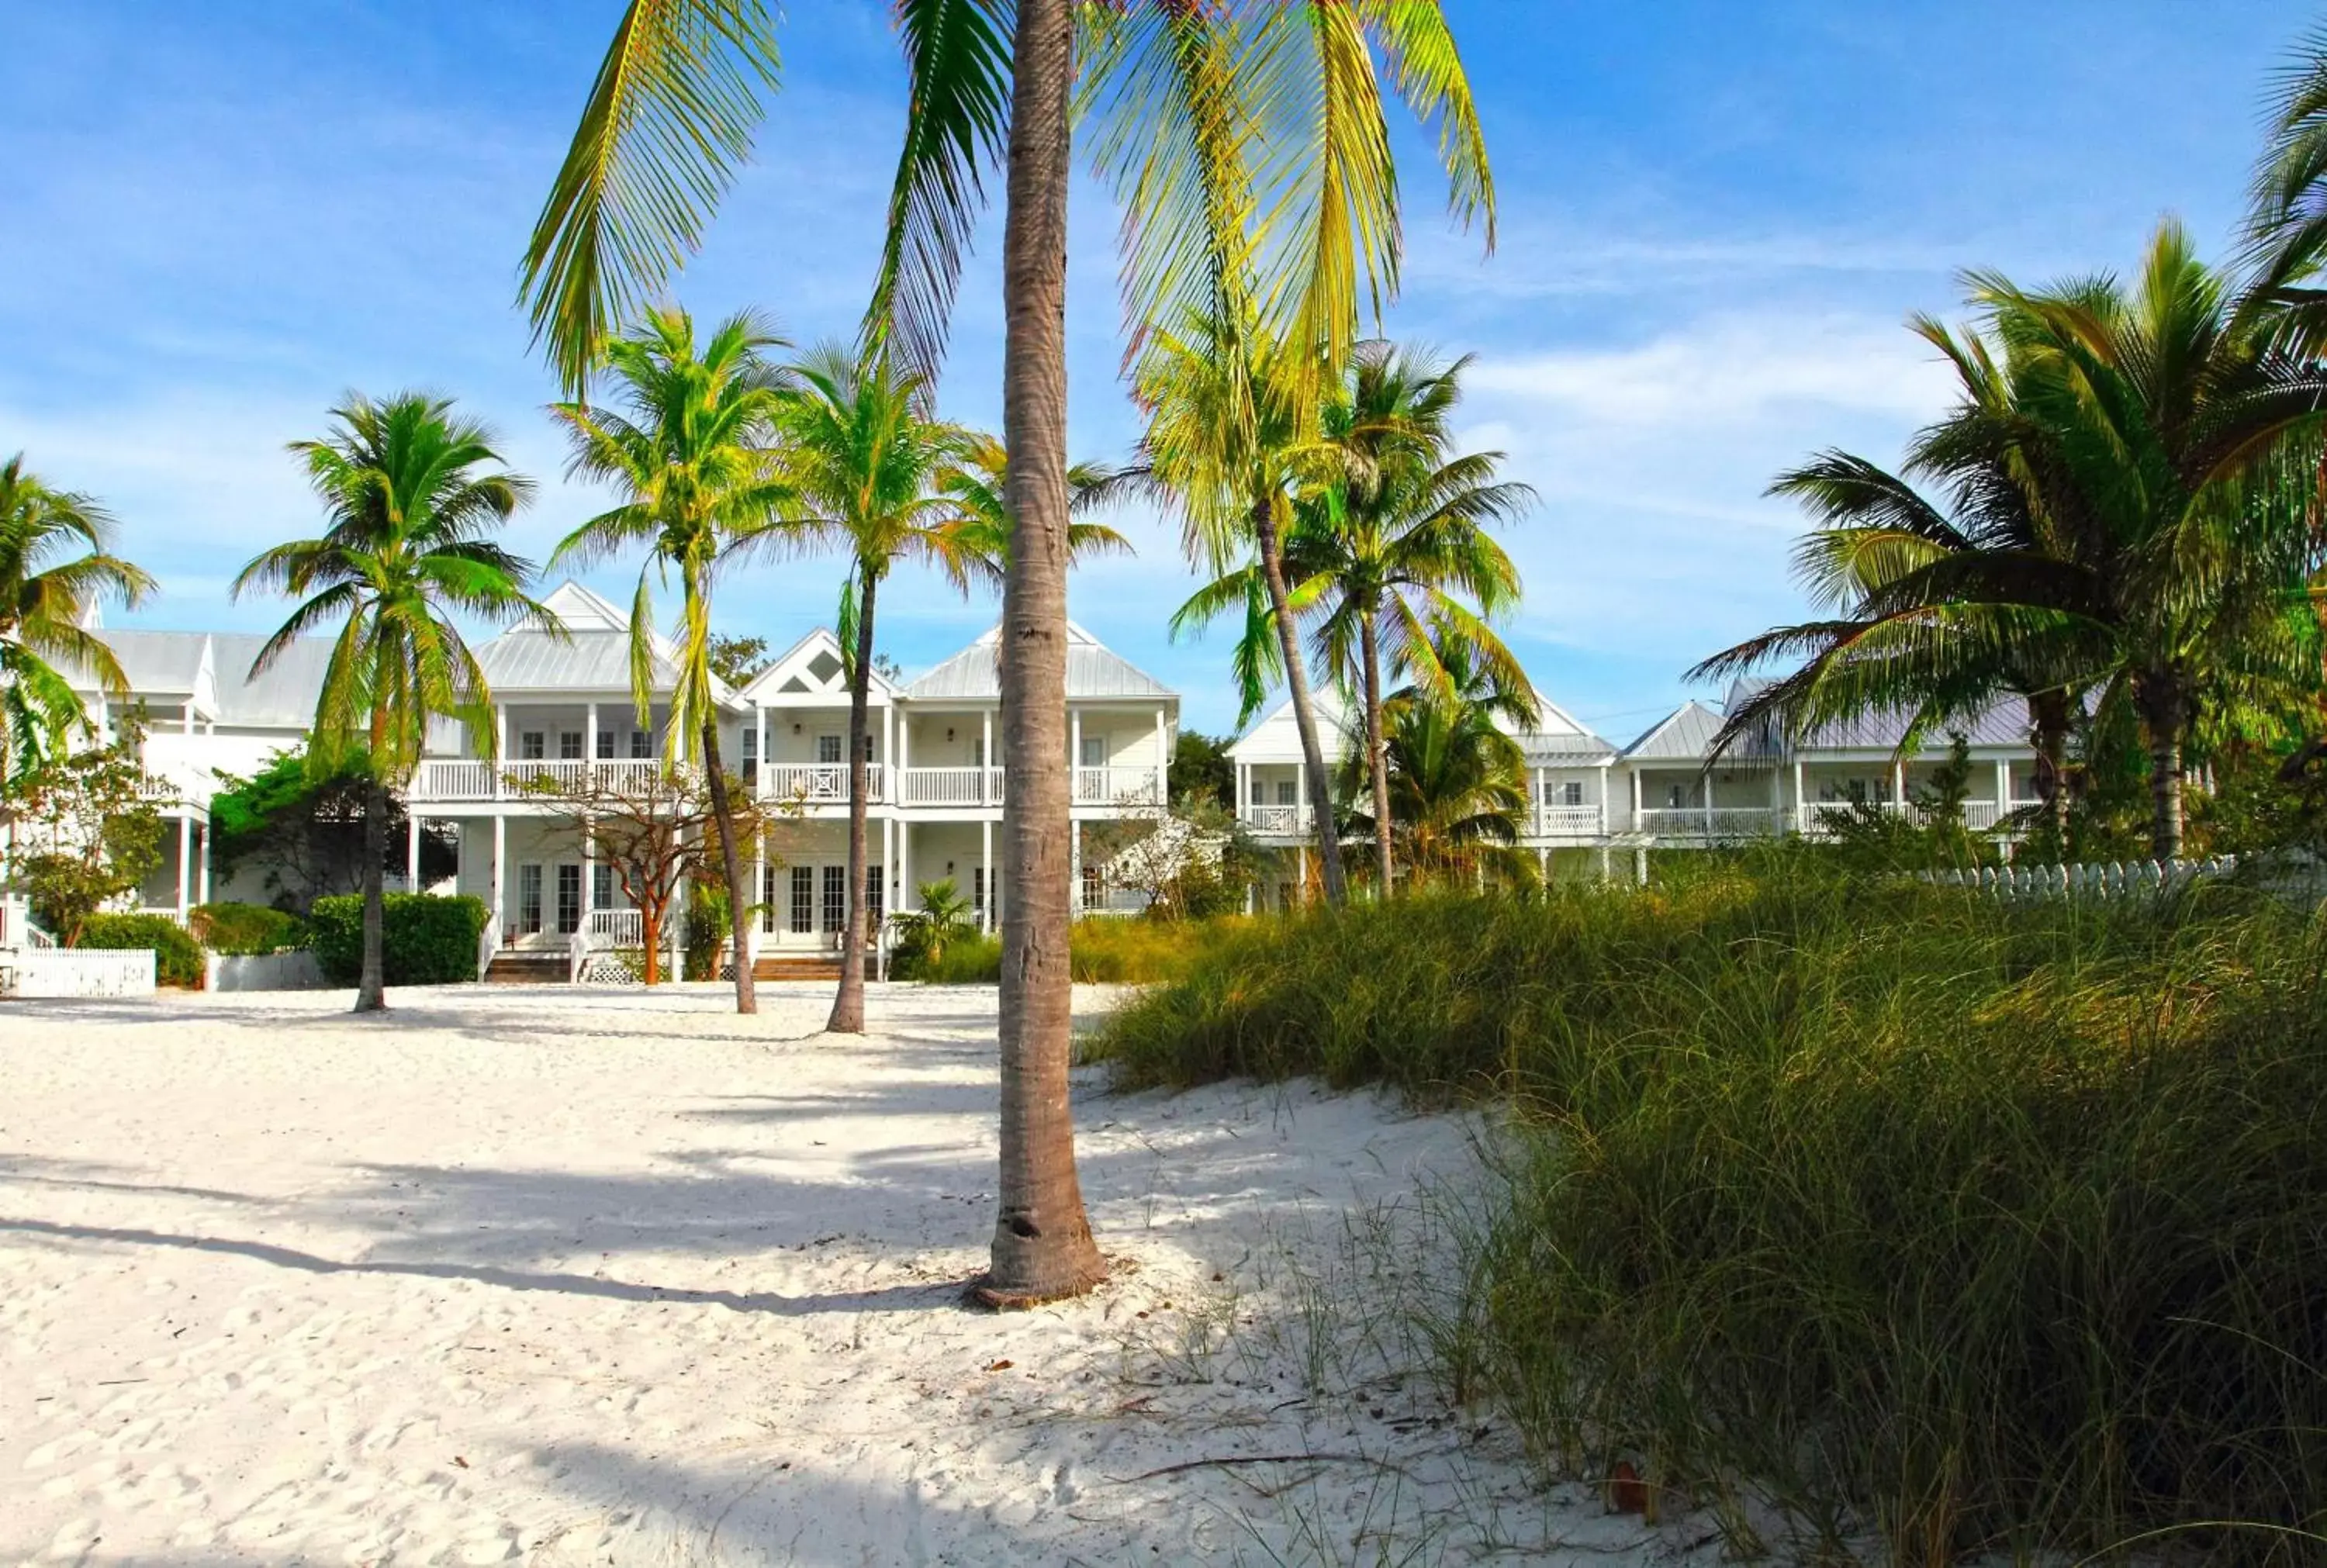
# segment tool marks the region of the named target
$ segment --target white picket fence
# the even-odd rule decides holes
[[[2238,860],[2234,854],[2191,860],[2059,864],[2014,864],[1922,873],[1923,879],[1939,885],[1968,887],[2010,898],[2118,897],[2165,891],[2209,877],[2225,875],[2235,870]]]
[[[0,996],[17,998],[101,998],[152,995],[156,988],[156,953],[152,949],[83,949],[21,947],[0,951]]]

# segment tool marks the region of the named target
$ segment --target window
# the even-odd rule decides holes
[[[762,933],[772,934],[775,929],[775,914],[777,904],[777,866],[762,865],[762,882],[760,892],[759,929]]]
[[[558,756],[561,761],[575,761],[584,758],[584,734],[580,732],[561,732],[558,738]]]
[[[973,868],[972,878],[973,882],[972,897],[973,909],[982,926],[987,907],[987,896],[986,891],[987,872],[986,866],[980,865]]]
[[[576,863],[564,863],[556,865],[556,932],[562,935],[570,935],[579,930],[581,922],[583,878],[581,865]]]
[[[836,733],[828,733],[817,736],[817,762],[822,765],[838,765],[845,760],[845,737]]]
[[[1585,804],[1584,784],[1579,780],[1568,780],[1557,784],[1556,804],[1571,807],[1580,807]]]
[[[756,780],[760,733],[755,723],[743,730],[742,742],[743,755],[742,769],[743,778],[747,784]]]
[[[877,931],[883,920],[885,907],[883,869],[882,865],[875,863],[867,867],[866,907],[868,931]]]
[[[812,933],[815,929],[815,869],[808,866],[793,866],[790,871],[790,929],[796,934]]]
[[[846,867],[843,864],[829,864],[822,867],[822,929],[836,933],[845,928],[847,913]]]
[[[1096,735],[1087,733],[1081,738],[1080,766],[1087,768],[1100,768],[1107,765],[1109,754],[1107,737],[1103,734]]]
[[[542,927],[543,896],[542,866],[537,863],[519,866],[519,907],[517,925],[520,935],[538,933]]]
[[[1256,776],[1250,781],[1250,804],[1257,806],[1267,804],[1266,787],[1265,781]]]
[[[1276,805],[1288,807],[1298,805],[1298,784],[1294,779],[1279,780],[1276,786]]]
[[[1081,908],[1087,910],[1101,908],[1105,902],[1105,886],[1102,866],[1088,862],[1081,867]]]
[[[615,756],[615,733],[609,730],[599,730],[596,734],[595,755],[602,760],[613,760]]]
[[[519,756],[521,760],[537,761],[545,758],[545,733],[538,731],[527,731],[520,733]]]
[[[648,760],[653,756],[652,734],[650,731],[642,729],[633,729],[631,737],[630,757],[634,760]]]
[[[615,891],[614,868],[609,864],[600,863],[592,866],[592,909],[612,909],[615,905]]]
[[[1679,784],[1673,784],[1667,787],[1666,809],[1679,809],[1684,808],[1689,804],[1685,798],[1686,787]]]

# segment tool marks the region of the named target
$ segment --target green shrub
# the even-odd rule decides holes
[[[1201,953],[1225,930],[1248,923],[1241,919],[1220,921],[1154,921],[1126,918],[1093,918],[1076,921],[1070,935],[1070,967],[1075,982],[1106,984],[1150,984],[1173,979],[1187,972]],[[972,934],[954,939],[933,962],[917,957],[908,969],[896,972],[896,977],[936,984],[998,984],[1003,951],[999,934]]]
[[[468,982],[476,979],[479,938],[489,916],[483,900],[470,896],[442,897],[429,894],[388,893],[384,901],[383,957],[386,984],[396,986]],[[335,985],[352,985],[360,978],[362,955],[362,900],[360,894],[317,899],[311,911],[312,944],[325,976]]]
[[[156,977],[159,984],[199,989],[205,980],[205,961],[201,947],[188,931],[165,915],[137,913],[98,913],[85,917],[77,947],[108,950],[154,948],[156,954]]]
[[[191,912],[189,925],[196,938],[210,951],[224,955],[261,955],[302,948],[309,945],[310,934],[307,923],[294,914],[266,906],[235,902],[216,902],[195,907]]]
[[[1849,1529],[1878,1531],[1900,1563],[2105,1553],[2147,1530],[2173,1530],[2175,1551],[2210,1560],[2310,1560],[2327,1505],[2327,922],[2227,884],[2165,900],[2011,903],[1902,880],[1842,880],[1807,863],[1718,863],[1649,893],[1554,889],[1538,900],[1411,899],[1224,932],[1187,976],[1120,1012],[1095,1043],[1129,1085],[1313,1072],[1338,1083],[1390,1082],[1425,1100],[1495,1095],[1513,1110],[1514,1132],[1450,1295],[1430,1320],[1452,1394],[1497,1395],[1546,1461],[1595,1475],[1620,1458],[1700,1502],[1759,1489],[1829,1554]]]
[[[682,937],[682,977],[688,981],[716,980],[719,955],[733,937],[726,889],[702,882],[691,882],[687,888]]]

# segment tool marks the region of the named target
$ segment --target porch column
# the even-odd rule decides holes
[[[1548,831],[1547,817],[1548,802],[1546,769],[1540,767],[1529,769],[1530,789],[1530,813],[1536,835],[1540,835]]]
[[[1082,837],[1082,823],[1079,820],[1070,820],[1070,910],[1079,914],[1085,908],[1082,866],[1083,851]]]
[[[179,921],[183,924],[188,917],[192,902],[192,822],[190,808],[182,807],[179,817],[179,863],[177,911]]]
[[[1709,842],[1714,836],[1714,804],[1715,782],[1712,771],[1707,768],[1699,774],[1704,795],[1703,817],[1705,835]]]
[[[751,897],[752,903],[765,905],[747,923],[747,937],[751,957],[756,962],[762,936],[766,926],[772,919],[772,901],[768,896],[767,860],[764,826],[754,833],[752,881]],[[761,762],[763,771],[766,765],[763,747]]]
[[[901,804],[906,803],[909,798],[907,792],[907,773],[909,769],[910,716],[909,712],[899,719],[897,730],[897,746],[895,759],[897,772],[892,798]]]
[[[1304,905],[1308,901],[1307,886],[1307,863],[1305,842],[1296,844],[1296,896],[1299,902]]]
[[[1155,716],[1155,728],[1158,759],[1155,776],[1157,789],[1156,802],[1159,806],[1169,805],[1168,777],[1171,758],[1167,740],[1167,727],[1164,710],[1159,705]]]
[[[407,892],[416,892],[420,891],[418,882],[421,821],[417,816],[407,813],[407,837],[406,861]]]
[[[496,812],[492,819],[491,855],[489,878],[491,915],[490,934],[492,947],[497,949],[500,944],[500,935],[506,925],[504,897],[504,869],[506,855],[506,817]]]
[[[1892,769],[1892,799],[1894,809],[1903,817],[1906,799],[1904,789],[1904,763],[1894,760]]]
[[[757,732],[757,751],[758,776],[754,782],[753,791],[756,797],[766,798],[770,793],[770,755],[768,710],[762,706],[754,708],[754,723]]]
[[[582,888],[580,929],[585,935],[592,930],[592,917],[595,910],[595,880],[594,832],[591,820],[585,816],[583,820],[581,837],[582,869]],[[593,721],[586,749],[594,749],[594,724]]]
[[[1792,764],[1794,806],[1798,833],[1807,834],[1811,826],[1805,789],[1805,776],[1804,764],[1798,757]]]
[[[2011,792],[2010,764],[2009,760],[1999,760],[1995,764],[1995,798],[1997,804],[1998,821],[2014,807]]]
[[[211,826],[206,822],[201,834],[200,876],[200,902],[206,905],[210,901],[211,887]]]
[[[585,733],[584,739],[583,756],[585,763],[584,775],[594,772],[594,762],[598,754],[598,708],[593,699],[585,705]]]
[[[919,907],[911,903],[917,892],[911,864],[910,820],[901,817],[896,819],[898,873],[900,889],[899,908]]]
[[[501,770],[508,759],[508,713],[506,705],[496,703],[494,708],[496,730],[494,748],[495,764],[492,770],[491,793],[496,799],[504,794],[504,786]],[[497,839],[496,866],[499,862]]]
[[[995,910],[998,882],[993,864],[993,822],[987,818],[980,823],[980,866],[985,886],[984,906],[978,912],[982,930],[992,931],[998,924]]]
[[[1609,834],[1608,798],[1610,780],[1609,765],[1603,763],[1599,771],[1600,790],[1597,797],[1598,817],[1598,835],[1603,838]]]
[[[886,774],[893,774],[894,756],[893,734],[895,714],[893,706],[885,703],[881,711],[882,728],[878,747],[878,760]],[[886,802],[893,801],[894,780],[884,779],[884,787],[873,790],[872,798]],[[765,748],[763,735],[762,748],[763,768]],[[883,875],[893,873],[893,863]]]
[[[1079,773],[1081,754],[1081,716],[1079,708],[1070,708],[1070,804],[1080,803]],[[1079,837],[1078,834],[1076,848],[1079,866]]]
[[[1631,825],[1634,831],[1640,831],[1645,826],[1641,819],[1643,797],[1641,773],[1636,766],[1631,772]]]
[[[979,751],[978,801],[982,805],[993,805],[991,782],[994,761],[993,737],[993,710],[986,709],[981,712],[982,737]]]
[[[1777,769],[1772,767],[1770,773],[1769,785],[1771,816],[1770,831],[1774,835],[1781,830],[1783,817],[1782,784]]]

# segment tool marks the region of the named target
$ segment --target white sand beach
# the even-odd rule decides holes
[[[1091,1072],[1078,1080],[1082,1174],[1116,1279],[1090,1300],[1004,1317],[964,1309],[958,1287],[981,1264],[994,1191],[993,993],[875,987],[866,1039],[820,1036],[822,989],[771,986],[759,1020],[736,1019],[717,988],[642,993],[472,987],[396,993],[389,1018],[353,1020],[341,994],[13,1004],[0,1011],[0,1562],[132,1563],[952,1563],[1185,1562],[1715,1561],[1703,1528],[1611,1515],[1588,1488],[1536,1489],[1492,1413],[1444,1406],[1373,1274],[1443,1262],[1416,1214],[1417,1186],[1463,1175],[1472,1155],[1465,1124],[1299,1085],[1115,1097]]]

